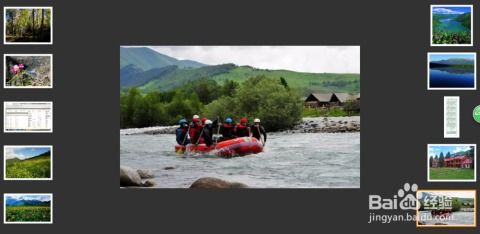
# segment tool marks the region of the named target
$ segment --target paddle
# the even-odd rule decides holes
[[[189,126],[186,133],[182,143],[182,145],[185,145],[185,142],[187,138],[189,135],[189,131],[191,126],[189,124]]]
[[[203,130],[204,129],[206,128],[204,127],[203,127],[201,132],[200,130],[200,135],[198,137],[197,142],[195,142],[195,151],[197,149],[198,145],[199,141],[200,143],[200,138],[202,138]],[[190,148],[189,153],[192,151]]]
[[[202,129],[198,138],[195,144],[197,147],[199,143],[199,142],[204,131],[205,126],[204,128],[203,126]]]
[[[259,125],[256,126],[256,127],[260,137],[260,140],[263,146],[265,146],[265,143],[263,139],[262,134],[259,129]]]
[[[189,126],[187,130],[183,140],[182,143],[182,149],[177,152],[179,154],[183,154],[183,152],[184,154],[183,147],[187,147],[185,145],[186,140],[189,135],[189,131],[191,126],[190,127],[190,123]]]
[[[219,118],[217,115],[217,134],[216,134],[217,136],[215,140],[215,149],[218,142],[219,135],[220,129],[220,125]]]
[[[203,133],[204,128],[201,129],[203,130],[199,133],[201,134],[199,135],[197,140],[195,144],[195,150],[197,149],[200,139]],[[187,154],[191,155],[190,154],[192,151],[192,149],[188,148],[187,150]]]

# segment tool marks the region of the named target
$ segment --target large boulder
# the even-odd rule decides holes
[[[153,172],[148,170],[144,170],[138,169],[137,172],[142,180],[143,179],[153,178],[154,176]]]
[[[147,181],[143,182],[141,176],[138,171],[126,166],[120,166],[120,186],[123,187],[149,187],[154,186],[154,182],[152,181]]]
[[[248,188],[248,186],[242,183],[235,182],[231,182],[216,178],[210,177],[204,177],[195,181],[190,187],[191,188],[204,188],[213,189],[234,188]]]

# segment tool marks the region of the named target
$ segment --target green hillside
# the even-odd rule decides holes
[[[22,160],[15,158],[6,160],[6,177],[9,178],[50,178],[51,174],[51,160],[50,151],[41,155],[34,157],[28,159]]]
[[[199,68],[191,69],[178,69],[162,76],[158,76],[157,78],[152,80],[139,88],[144,92],[158,91],[164,91],[172,89],[180,86],[184,84],[189,81],[212,77],[220,74],[227,73],[236,67],[234,64],[223,64],[221,65],[211,66],[207,66]]]
[[[196,80],[204,78],[212,79],[220,83],[229,80],[235,81],[241,83],[249,78],[259,76],[266,76],[272,78],[279,79],[282,77],[286,80],[290,88],[298,91],[302,96],[312,92],[339,92],[360,93],[360,74],[354,74],[318,73],[307,73],[284,70],[278,70],[258,69],[247,66],[236,66],[233,64],[222,64],[224,65],[209,66],[193,69],[178,69],[173,72],[151,79],[152,80],[139,88],[144,92],[157,91],[166,91],[180,86],[191,80]]]
[[[204,64],[189,60],[178,60],[172,57],[167,56],[157,52],[149,48],[145,47],[120,47],[120,68],[130,65],[134,65],[144,71],[150,70],[151,69],[174,65],[183,68],[192,67],[190,68],[195,68],[204,66]]]
[[[343,92],[360,93],[360,74],[347,74],[325,73],[309,73],[297,72],[286,70],[276,70],[258,69],[247,66],[240,66],[226,73],[211,77],[216,81],[233,80],[241,83],[242,82],[251,77],[262,76],[266,76],[272,78],[278,78],[283,77],[291,88],[298,89],[303,93],[327,91]]]
[[[459,22],[465,27],[469,29],[471,28],[471,13],[466,13],[459,15],[456,20]]]
[[[252,77],[264,76],[276,79],[284,78],[287,82],[290,88],[294,90],[299,94],[303,96],[313,92],[339,92],[360,93],[360,74],[314,73],[298,72],[286,70],[281,70],[259,69],[249,66],[238,66],[234,64],[225,64],[209,66],[190,60],[179,60],[175,58],[167,56],[147,47],[120,47],[120,89],[123,90],[133,87],[137,87],[143,92],[162,91],[166,91],[174,89],[183,85],[187,82],[202,79],[212,79],[216,81],[220,84],[227,80],[234,81],[240,83]]]

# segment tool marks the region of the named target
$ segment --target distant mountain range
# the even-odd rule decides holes
[[[449,59],[434,61],[429,62],[432,63],[437,64],[450,65],[474,65],[474,60],[472,59],[454,58]]]
[[[50,201],[31,200],[17,199],[9,197],[7,197],[5,201],[6,206],[48,206],[50,205]]]
[[[8,162],[19,161],[27,162],[25,161],[36,161],[40,159],[50,159],[51,152],[49,151],[46,152],[26,159],[20,160],[22,159],[14,158],[9,159],[5,160]]]
[[[231,63],[216,65],[207,65],[197,62],[189,60],[180,60],[164,55],[146,47],[122,47],[120,55],[120,90],[132,87],[137,87],[144,92],[157,91],[166,91],[181,86],[186,82],[201,79],[213,79],[220,83],[226,80],[230,80],[242,82],[251,77],[264,75],[273,78],[278,78],[283,77],[287,82],[291,88],[297,89],[304,94],[311,92],[341,92],[360,93],[360,74],[316,73],[310,73],[282,70],[260,69],[249,66],[239,66]]]
[[[422,196],[420,200],[422,202],[426,201],[427,200],[431,201],[433,199],[438,198],[438,196],[440,195],[427,192],[422,192]],[[474,202],[474,199],[472,198],[454,197],[451,198],[457,198],[459,201],[464,202]]]
[[[139,69],[145,71],[155,68],[157,68],[174,65],[180,68],[196,68],[201,67],[206,65],[195,61],[187,60],[178,60],[174,58],[164,55],[146,47],[120,47],[120,65],[121,69],[129,65],[134,65],[134,69]]]

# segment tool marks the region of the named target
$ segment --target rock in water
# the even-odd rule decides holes
[[[144,170],[138,169],[137,172],[141,178],[142,179],[153,178],[154,176],[153,172],[152,172],[148,170]]]
[[[123,187],[133,187],[131,186],[150,187],[155,185],[152,181],[147,181],[143,184],[142,179],[138,171],[126,166],[120,166],[120,186]]]
[[[150,180],[146,180],[143,184],[144,187],[152,187],[156,185],[156,184],[154,181]]]
[[[189,187],[192,188],[207,188],[212,189],[233,188],[248,188],[248,186],[242,183],[235,182],[231,182],[216,178],[209,177],[205,177],[197,180]]]
[[[137,171],[129,167],[124,166],[120,166],[120,186],[142,186],[142,183],[141,178]]]

